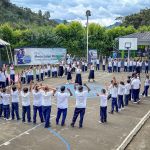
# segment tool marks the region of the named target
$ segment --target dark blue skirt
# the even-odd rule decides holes
[[[94,70],[90,70],[89,77],[89,79],[94,79]]]
[[[59,66],[59,76],[63,76],[64,71],[63,70],[63,66]]]
[[[81,74],[76,74],[76,75],[75,83],[79,83],[77,84],[82,85],[82,81]]]
[[[67,72],[67,80],[71,80],[72,79],[71,72]]]

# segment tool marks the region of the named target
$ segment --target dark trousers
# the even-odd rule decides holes
[[[96,64],[96,70],[100,70],[100,64]]]
[[[148,96],[148,92],[149,86],[144,86],[144,90],[142,94],[143,95],[145,95],[147,97]]]
[[[124,66],[124,72],[127,72],[127,66]]]
[[[82,72],[85,72],[85,65],[82,65]]]
[[[129,95],[131,94],[127,94],[126,96],[125,94],[125,100],[124,98],[125,106],[127,106],[129,102]]]
[[[136,71],[136,66],[133,66],[133,72]]]
[[[107,122],[107,106],[105,107],[100,106],[100,118],[101,122]]]
[[[139,99],[139,89],[134,89],[132,90],[133,94],[133,98],[134,102],[137,102]]]
[[[27,118],[29,123],[31,120],[31,111],[30,106],[22,106],[22,121],[25,122],[25,116],[27,112]]]
[[[54,77],[57,77],[57,71],[54,72]]]
[[[147,65],[145,68],[145,74],[148,74],[148,71],[149,67]]]
[[[36,74],[36,80],[39,81],[40,79],[39,80],[39,76],[40,75]]]
[[[44,79],[44,75],[45,74],[41,73],[41,78],[42,82]]]
[[[15,81],[15,76],[16,75],[12,74],[11,73],[10,78],[14,83]]]
[[[19,116],[19,106],[17,102],[12,102],[12,112],[11,110],[12,119],[15,119],[15,114],[18,121],[20,117]]]
[[[3,104],[0,104],[0,117],[2,117],[3,109]]]
[[[77,120],[79,113],[80,115],[79,127],[82,127],[83,123],[83,121],[85,113],[85,108],[75,108],[73,117],[72,121],[72,125],[74,125],[76,121],[76,118]]]
[[[111,73],[112,73],[112,67],[108,67],[108,72]]]
[[[59,120],[61,116],[62,113],[62,119],[61,126],[62,126],[65,124],[65,120],[67,115],[67,108],[63,109],[58,108],[56,120],[56,124],[59,124]]]
[[[4,118],[9,119],[10,115],[10,105],[3,105],[4,117]]]
[[[52,76],[51,75],[51,73],[49,69],[48,71],[48,77]]]
[[[118,107],[120,110],[122,106],[122,109],[124,107],[123,96],[124,95],[118,95]]]
[[[53,71],[52,73],[52,77],[53,79],[55,75]]]
[[[25,78],[26,77],[21,77],[21,81],[23,85],[24,84],[26,83]]]
[[[117,66],[113,66],[113,72],[117,72]]]
[[[51,106],[43,106],[42,109],[45,122],[45,128],[51,127],[50,126],[50,118],[51,110]]]
[[[0,82],[0,87],[5,88],[6,87],[6,83],[4,82]]]
[[[132,70],[132,66],[129,66],[129,72],[132,72],[133,68]]]
[[[112,98],[111,110],[112,114],[114,112],[114,108],[116,108],[116,112],[118,112],[118,107],[117,98]]]
[[[120,72],[120,67],[118,67],[118,72]]]
[[[27,79],[28,77],[27,81],[28,85],[33,79],[33,75],[28,75]]]
[[[37,123],[36,122],[37,111],[39,112],[39,116],[42,123],[43,121],[43,117],[42,110],[42,106],[33,106],[33,123]]]
[[[6,80],[6,86],[9,86],[9,81],[7,77]]]
[[[105,71],[105,65],[103,65],[103,71]]]

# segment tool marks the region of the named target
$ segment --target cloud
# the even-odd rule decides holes
[[[130,14],[139,12],[140,10],[150,6],[150,0],[101,0],[12,0],[10,1],[20,6],[27,7],[31,8],[32,10],[37,12],[40,8],[43,11],[49,10],[51,13],[51,17],[52,19],[57,18],[57,19],[74,20],[78,20],[82,22],[85,22],[86,18],[85,13],[87,9],[91,9],[92,16],[90,17],[90,21],[93,22],[99,23],[103,25],[109,25],[115,22],[115,18],[119,16],[125,16]]]

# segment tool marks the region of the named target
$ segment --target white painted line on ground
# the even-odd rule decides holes
[[[116,150],[124,150],[131,141],[135,135],[136,135],[141,128],[149,118],[150,116],[150,109],[146,115],[145,113],[145,115],[135,127],[124,140],[121,144]]]
[[[15,136],[9,140],[1,144],[0,147],[4,146],[5,145],[6,146],[10,144],[11,142],[12,141],[16,139],[21,137],[22,135],[29,134],[29,132],[35,129],[43,124],[44,123],[41,123],[39,124],[34,127],[27,130],[16,136]],[[52,116],[51,120],[55,118],[56,116],[53,115],[53,118]]]

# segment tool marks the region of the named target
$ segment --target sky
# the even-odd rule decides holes
[[[42,10],[43,12],[48,10],[51,14],[51,19],[57,19],[68,20],[68,21],[72,20],[76,20],[81,21],[84,25],[86,21],[86,17],[85,14],[86,10],[91,10],[91,16],[89,22],[93,22],[98,23],[104,26],[108,26],[116,22],[115,19],[117,17],[124,16],[139,12],[141,8],[142,9],[146,8],[150,8],[150,0],[9,0],[13,3],[19,6],[28,7],[32,9],[33,11],[38,12],[38,10]]]

